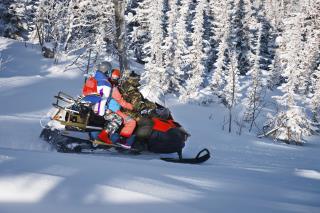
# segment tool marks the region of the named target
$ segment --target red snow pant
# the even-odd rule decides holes
[[[136,121],[132,118],[119,110],[119,111],[116,112],[123,120],[124,127],[122,128],[120,132],[120,136],[122,136],[128,138],[131,136],[136,126]]]

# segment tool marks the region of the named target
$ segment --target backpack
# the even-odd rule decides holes
[[[82,94],[85,96],[93,94],[97,94],[97,80],[93,77],[92,76],[88,78],[85,83],[83,87]]]
[[[142,118],[138,121],[137,126],[135,133],[138,141],[147,143],[149,151],[157,153],[172,153],[177,152],[182,150],[185,145],[185,142],[187,138],[187,133],[182,129],[178,123],[174,122],[174,120],[165,120],[154,117],[152,118]]]
[[[172,120],[167,120],[156,118],[152,118],[154,124],[153,127],[148,143],[148,147],[150,151],[157,153],[172,153],[181,151],[185,145],[186,138],[186,133],[180,128],[179,127],[178,123],[177,123]]]

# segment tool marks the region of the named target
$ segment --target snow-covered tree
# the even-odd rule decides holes
[[[203,26],[204,22],[204,14],[206,5],[206,0],[197,0],[197,5],[195,11],[195,18],[192,23],[193,31],[191,35],[192,46],[189,47],[189,51],[190,51],[188,55],[189,59],[188,63],[190,64],[191,72],[189,73],[189,77],[186,82],[186,86],[182,93],[181,97],[180,97],[182,101],[187,101],[191,99],[197,99],[200,90],[203,86],[205,68],[204,64],[207,56],[204,51],[203,46],[203,40],[204,30]]]
[[[209,77],[209,86],[212,92],[220,97],[222,93],[222,87],[224,83],[224,72],[226,64],[226,59],[225,55],[228,50],[228,41],[230,28],[230,24],[228,12],[228,1],[210,1],[210,8],[214,15],[214,28],[215,40],[219,43],[217,49],[217,56],[216,60],[210,63],[214,63],[214,68],[212,74],[210,79]]]
[[[269,19],[271,23],[275,28],[279,28],[279,26],[281,26],[283,17],[284,19],[284,2],[283,0],[279,1],[271,0],[266,0],[264,5],[265,7],[266,15],[268,19]]]
[[[146,45],[150,47],[150,56],[146,59],[147,63],[145,65],[145,71],[142,76],[141,82],[144,87],[144,89],[148,91],[153,90],[160,90],[165,94],[169,89],[169,77],[164,66],[163,58],[164,52],[162,48],[162,44],[164,36],[162,28],[158,26],[160,26],[162,22],[162,17],[163,13],[162,12],[163,4],[162,0],[153,1],[151,10],[152,14],[149,21],[151,40]]]
[[[300,57],[300,51],[302,48],[302,37],[300,27],[300,18],[299,14],[292,14],[292,16],[287,18],[284,22],[286,27],[285,28],[282,36],[282,40],[280,40],[280,49],[278,55],[280,53],[283,70],[282,75],[286,81],[278,88],[282,91],[283,95],[274,97],[279,105],[280,110],[273,120],[274,137],[287,141],[292,141],[301,142],[303,137],[310,133],[310,124],[304,111],[305,111],[301,104],[300,96],[297,92],[299,81],[299,77],[304,70],[299,69]]]
[[[57,2],[53,0],[41,0],[38,8],[35,20],[35,27],[36,25],[35,31],[38,40],[41,46],[43,46],[47,43],[51,43],[52,41],[55,50],[58,44],[59,35],[61,31],[62,26],[64,27],[62,23],[61,25],[61,20],[65,13],[65,3],[67,2],[63,2],[61,1]]]
[[[229,51],[230,58],[230,62],[226,68],[227,69],[226,76],[226,83],[224,88],[223,89],[223,95],[226,106],[228,108],[229,112],[229,117],[228,121],[229,125],[228,131],[231,132],[232,128],[232,122],[233,112],[232,112],[234,108],[239,101],[241,96],[241,92],[239,78],[239,74],[238,66],[237,62],[238,62],[235,52],[234,53],[235,49]]]
[[[249,7],[247,7],[247,2],[244,0],[235,0],[234,3],[233,8],[231,8],[232,19],[231,20],[231,31],[229,36],[230,36],[231,43],[234,43],[235,45],[238,61],[238,67],[241,75],[245,75],[248,70],[250,65],[249,56],[250,47],[249,46],[249,39],[248,32],[249,34],[248,26],[246,22],[246,19],[248,11],[245,10]]]
[[[262,30],[262,26],[260,25],[258,32],[258,37],[256,41],[256,46],[254,52],[253,58],[254,63],[252,67],[248,72],[247,74],[249,77],[249,84],[247,94],[247,96],[244,101],[246,109],[244,116],[244,120],[250,122],[250,126],[249,131],[251,131],[253,127],[253,125],[257,117],[259,108],[261,107],[261,102],[262,102],[261,98],[262,89],[264,88],[265,84],[263,81],[263,77],[261,68],[260,67],[260,61],[261,57],[260,56],[261,40]]]
[[[215,18],[214,15],[213,8],[211,8],[210,1],[208,1],[208,3],[206,7],[205,6],[204,17],[204,35],[203,37],[206,42],[204,44],[204,51],[207,55],[207,59],[205,63],[206,68],[206,72],[205,74],[209,79],[210,74],[212,74],[213,67],[213,63],[212,62],[216,60],[217,56],[217,52],[216,49],[218,45],[218,41],[216,41],[215,37],[214,26],[214,22]],[[206,79],[206,82],[208,82],[208,79]],[[207,86],[209,85],[204,85]]]
[[[163,52],[164,50],[164,64],[167,74],[168,72],[171,77],[170,78],[170,85],[169,92],[178,92],[179,90],[178,86],[180,82],[177,82],[177,77],[174,76],[177,74],[175,70],[176,69],[177,63],[174,59],[175,59],[175,54],[177,51],[177,30],[176,26],[179,13],[178,9],[177,0],[173,0],[168,2],[169,10],[167,13],[168,20],[167,27],[167,35],[164,41]]]
[[[313,91],[312,96],[310,99],[310,106],[312,113],[312,121],[318,123],[320,122],[320,64],[317,69],[314,73],[312,83],[312,89]]]
[[[25,17],[25,5],[27,3],[23,0],[3,0],[0,4],[0,35],[6,37],[8,37],[14,39],[26,39],[27,37],[27,29]]]
[[[218,53],[217,55],[218,57],[214,65],[215,67],[214,72],[212,76],[212,78],[210,82],[210,86],[213,93],[218,95],[219,96],[223,95],[222,94],[222,90],[221,89],[223,86],[225,82],[225,75],[224,71],[226,68],[226,57],[225,57],[227,50],[228,52],[227,38],[228,34],[226,32],[221,42],[219,45],[218,49]]]
[[[225,34],[227,21],[229,21],[228,6],[230,4],[230,0],[219,0],[215,1],[209,1],[209,5],[210,11],[213,15],[214,19],[213,25],[214,23],[214,29],[215,40],[219,42],[221,41]]]
[[[170,79],[171,83],[171,87],[176,93],[180,93],[182,90],[182,86],[185,82],[184,83],[184,79],[188,65],[188,57],[187,53],[189,52],[187,41],[186,42],[188,35],[189,37],[189,33],[187,30],[187,17],[190,15],[189,6],[191,0],[181,0],[179,5],[178,3],[178,10],[176,28],[175,27],[176,35],[176,49],[174,55],[173,62],[173,66],[174,68],[173,73]]]
[[[300,28],[303,39],[302,47],[300,51],[299,63],[298,65],[301,70],[303,70],[299,76],[299,82],[298,89],[300,94],[306,94],[310,91],[311,81],[311,77],[313,72],[316,68],[315,62],[320,50],[320,42],[319,38],[320,34],[320,28],[316,24],[312,19],[311,16],[307,10],[311,9],[302,4],[301,9],[299,14],[300,18]],[[319,10],[320,13],[320,7]]]
[[[269,77],[267,80],[267,88],[272,90],[273,89],[280,85],[281,82],[283,78],[281,75],[281,70],[282,70],[280,57],[279,56],[277,53],[269,66],[268,65],[269,71]]]
[[[129,40],[129,46],[128,48],[134,52],[134,56],[136,57],[139,62],[146,62],[146,57],[150,56],[150,49],[151,47],[147,45],[151,38],[150,31],[150,19],[152,15],[153,17],[152,8],[153,0],[140,0],[138,1],[138,5],[137,7],[133,9],[133,13],[129,13],[127,17],[128,21],[132,27],[132,31],[130,32],[128,36]]]
[[[47,46],[48,42],[52,47],[54,52],[59,53],[55,55],[58,57],[60,53],[67,54],[72,54],[80,50],[85,50],[95,44],[100,35],[105,39],[114,39],[114,18],[113,5],[111,0],[91,0],[93,1],[85,0],[66,0],[62,1],[46,0],[41,0],[38,9],[36,19],[36,31],[37,37],[41,46]]]
[[[35,35],[31,33],[35,32],[35,19],[36,15],[39,5],[40,0],[25,0],[24,13],[23,13],[25,24],[27,30],[28,40],[33,40],[33,36]]]
[[[119,65],[121,71],[124,71],[125,75],[129,75],[128,69],[127,48],[127,31],[126,26],[127,24],[125,19],[126,1],[127,0],[113,0],[114,11],[115,29],[115,40],[117,53],[118,57]]]

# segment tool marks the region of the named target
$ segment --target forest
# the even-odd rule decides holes
[[[243,127],[250,132],[263,130],[263,136],[270,136],[289,142],[301,143],[304,137],[318,132],[320,126],[320,0],[2,0],[0,4],[0,36],[23,41],[38,43],[41,47],[43,56],[55,59],[53,63],[58,63],[68,56],[74,56],[73,64],[77,65],[84,72],[107,58],[118,60],[124,76],[131,71],[130,64],[134,61],[144,65],[144,69],[141,73],[141,82],[149,90],[155,88],[160,89],[162,94],[175,96],[180,102],[207,105],[218,101],[229,111],[225,118],[229,133],[235,130],[236,123],[239,135]],[[0,55],[0,65],[7,60]]]

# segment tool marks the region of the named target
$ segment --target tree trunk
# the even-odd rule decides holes
[[[255,85],[253,97],[253,107],[252,118],[249,130],[250,133],[253,127],[253,123],[254,124],[256,117],[255,119],[256,109],[257,108],[256,104],[257,96],[256,98],[257,94],[257,85]]]
[[[229,111],[229,133],[231,133],[232,123],[232,113],[231,109],[232,109],[230,106]]]
[[[86,76],[84,82],[85,83],[87,79],[90,67],[91,55],[92,49],[90,49],[89,51],[88,64],[87,62],[86,72]]]
[[[119,64],[121,72],[126,72],[128,69],[127,53],[126,48],[126,32],[125,13],[125,1],[123,0],[113,0],[114,4],[115,13],[116,33],[116,41],[118,53],[119,60]]]
[[[43,36],[42,35],[44,34],[40,34],[40,30],[38,24],[34,25],[36,26],[37,34],[41,48],[43,45]]]

